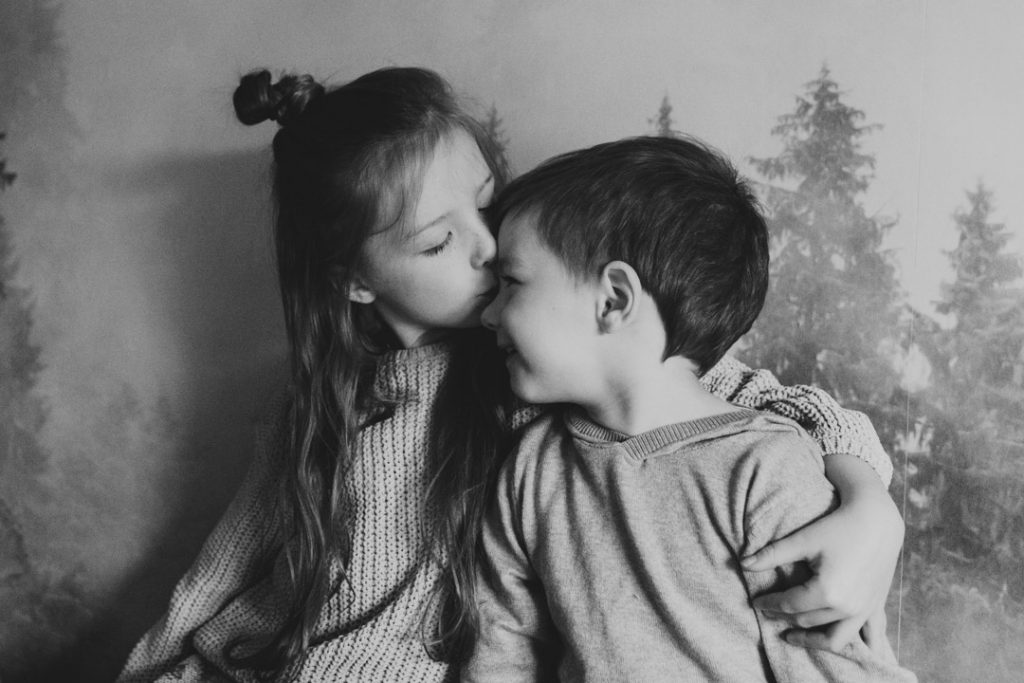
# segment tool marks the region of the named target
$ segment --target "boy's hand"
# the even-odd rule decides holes
[[[839,652],[863,632],[865,642],[877,653],[884,655],[889,647],[884,631],[884,607],[903,541],[904,525],[896,506],[871,468],[852,455],[831,455],[826,458],[826,473],[839,492],[841,506],[831,514],[741,560],[745,570],[763,571],[800,561],[806,561],[814,574],[810,580],[783,592],[760,596],[752,603],[769,617],[785,619],[799,628],[786,633],[786,641],[796,645]]]

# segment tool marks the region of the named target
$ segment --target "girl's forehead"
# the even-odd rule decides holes
[[[461,129],[442,137],[423,166],[418,200],[414,212],[414,226],[422,226],[458,207],[458,203],[466,200],[475,201],[478,193],[485,188],[491,172],[474,138]]]
[[[491,171],[475,139],[467,131],[456,129],[440,137],[431,150],[409,158],[402,180],[394,186],[385,202],[387,207],[383,212],[388,216],[373,234],[387,241],[403,242],[432,224],[442,222],[446,216],[475,202],[480,191],[485,189],[491,176]]]
[[[423,195],[431,184],[438,186],[458,185],[469,183],[475,188],[481,179],[490,174],[490,170],[476,141],[469,133],[461,129],[456,129],[441,137],[426,158],[422,167]]]

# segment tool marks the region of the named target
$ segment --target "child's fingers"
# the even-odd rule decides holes
[[[819,576],[814,576],[805,583],[781,592],[766,594],[755,598],[752,603],[755,608],[771,612],[783,612],[789,614],[796,614],[824,609],[834,610],[835,619],[844,619],[860,615],[863,624],[865,613],[851,595],[829,589]]]
[[[804,535],[798,532],[782,539],[772,542],[754,554],[741,559],[740,563],[745,570],[754,571],[764,571],[774,569],[782,565],[808,559],[813,549],[804,542]]]
[[[869,618],[861,629],[860,635],[869,648],[878,656],[891,661],[896,661],[896,657],[886,633],[887,620],[884,608],[878,608]]]
[[[797,613],[772,612],[770,611],[762,610],[765,616],[771,619],[776,619],[781,620],[800,628],[806,629],[819,627],[837,622],[847,616],[831,608],[823,608]]]
[[[782,592],[771,593],[759,596],[752,601],[754,607],[768,613],[781,613],[793,615],[823,608],[827,604],[817,590],[818,585],[813,579],[807,583],[795,586]]]
[[[860,631],[864,620],[851,618],[838,621],[823,629],[802,630],[794,629],[786,632],[783,637],[791,645],[813,649],[825,650],[840,654],[851,642],[860,637]]]

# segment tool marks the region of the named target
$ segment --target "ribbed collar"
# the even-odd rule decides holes
[[[377,357],[376,385],[386,395],[397,397],[422,395],[424,391],[429,392],[439,386],[450,364],[454,343],[448,339],[422,346],[388,351]]]
[[[642,459],[655,454],[667,446],[676,446],[682,443],[702,440],[725,427],[730,427],[729,432],[759,414],[746,408],[698,419],[662,426],[637,435],[631,436],[606,428],[592,421],[581,408],[568,408],[564,416],[565,422],[580,451],[584,455],[611,449],[621,450],[633,458]]]

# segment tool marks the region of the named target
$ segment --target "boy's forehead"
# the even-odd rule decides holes
[[[532,238],[537,239],[537,217],[535,211],[510,213],[502,220],[498,228],[497,234],[499,242],[503,240],[510,243],[524,242]]]
[[[533,212],[511,214],[505,217],[501,222],[498,229],[497,237],[498,259],[500,263],[516,259],[519,252],[525,247],[538,243],[536,217]]]
[[[534,211],[511,214],[501,221],[498,232],[496,265],[499,273],[514,273],[520,276],[528,274],[559,272],[570,278],[574,277],[564,260],[540,237],[538,212]]]
[[[592,277],[575,271],[566,258],[543,237],[540,226],[541,215],[539,209],[533,208],[507,214],[498,226],[496,267],[502,272],[523,270],[533,272],[538,269],[556,268],[578,283],[590,281]]]

